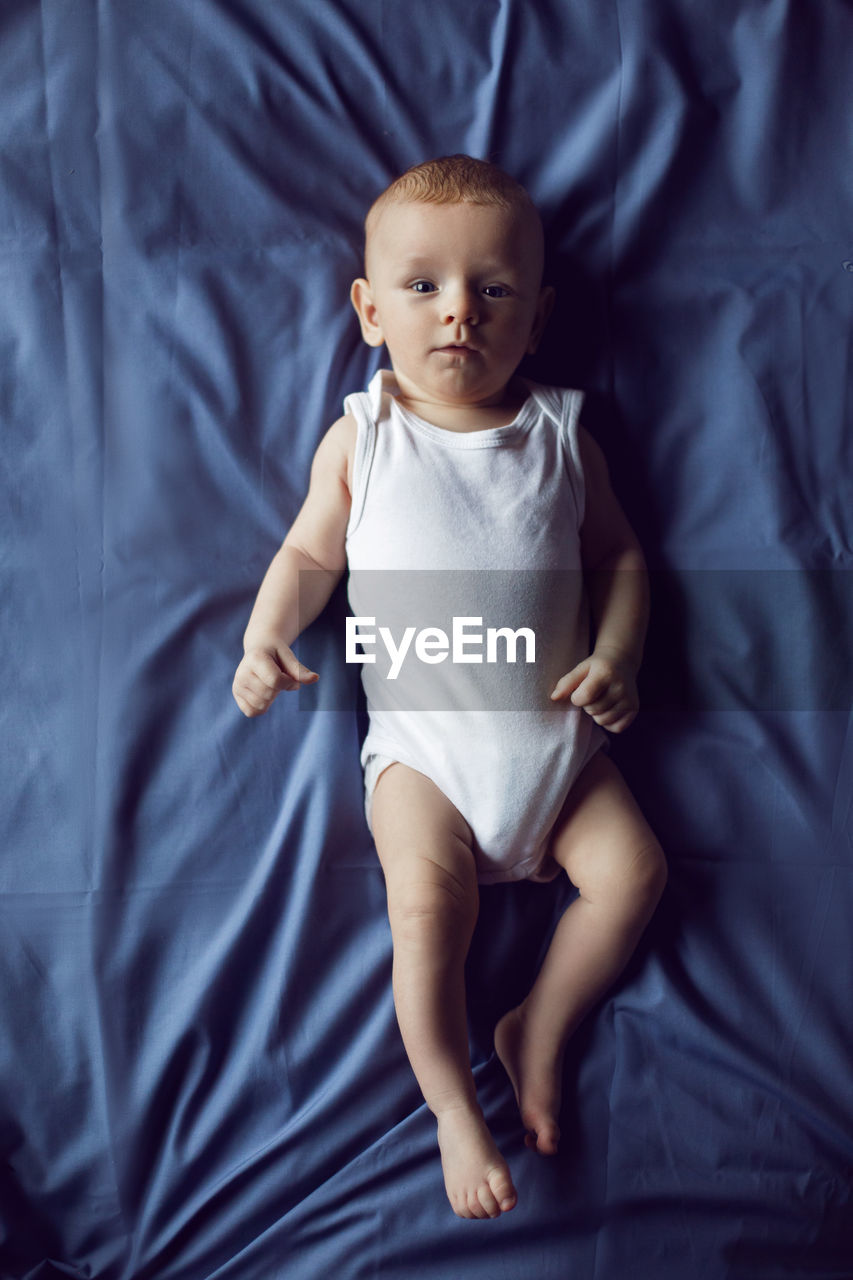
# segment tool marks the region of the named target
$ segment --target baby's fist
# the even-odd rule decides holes
[[[631,662],[618,653],[597,650],[560,679],[551,694],[552,700],[560,700],[570,695],[572,704],[584,710],[597,724],[613,733],[621,733],[635,718],[639,708],[635,668]]]
[[[304,666],[286,645],[276,649],[254,648],[247,650],[237,669],[232,685],[232,693],[239,708],[248,718],[264,714],[280,691],[297,689],[303,684],[313,683],[319,678],[317,674]]]

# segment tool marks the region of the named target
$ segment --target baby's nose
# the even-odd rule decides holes
[[[444,297],[444,318],[446,322],[476,324],[478,317],[478,295],[476,291],[466,286],[447,292]]]

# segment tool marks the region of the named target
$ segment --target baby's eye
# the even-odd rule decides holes
[[[489,285],[484,288],[483,291],[486,296],[492,298],[502,298],[509,295],[509,290],[500,285]]]
[[[410,287],[414,292],[421,294],[426,294],[435,291],[436,287],[432,282],[425,280],[419,280],[412,283]]]

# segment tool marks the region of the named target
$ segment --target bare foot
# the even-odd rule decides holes
[[[527,1146],[546,1155],[556,1154],[560,1135],[558,1121],[561,1099],[562,1077],[562,1055],[549,1050],[543,1042],[525,1023],[521,1007],[510,1011],[499,1021],[495,1030],[495,1048],[513,1086],[526,1132],[525,1141]]]
[[[438,1116],[438,1138],[447,1194],[455,1213],[462,1218],[495,1218],[516,1206],[517,1196],[508,1167],[495,1144],[479,1110],[463,1106],[456,1109],[444,1111]]]

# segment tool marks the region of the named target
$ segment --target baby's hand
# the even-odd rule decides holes
[[[598,724],[612,733],[621,733],[635,718],[639,708],[635,666],[618,651],[597,650],[560,679],[551,694],[552,700],[560,700],[570,694],[573,705],[580,707]]]
[[[280,691],[294,690],[305,684],[311,684],[319,678],[318,674],[303,666],[287,645],[273,649],[255,648],[247,650],[236,671],[232,686],[232,692],[239,708],[248,717],[254,717],[266,711]]]

